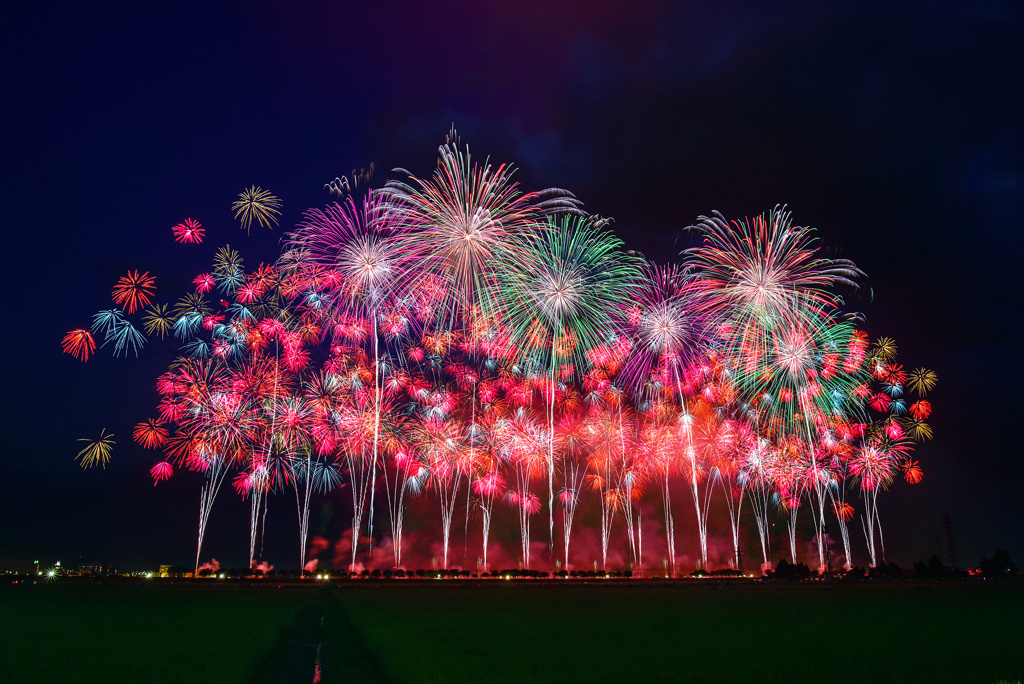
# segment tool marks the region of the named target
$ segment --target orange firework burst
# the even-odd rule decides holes
[[[126,275],[119,279],[112,293],[113,301],[129,314],[133,314],[137,310],[149,305],[152,300],[152,296],[155,289],[155,277],[150,276],[148,272],[141,274],[137,271],[129,271]]]
[[[920,400],[912,404],[909,409],[910,412],[913,417],[919,420],[924,420],[928,418],[931,413],[931,405],[929,401],[925,400]]]
[[[160,447],[166,442],[168,435],[168,430],[158,421],[151,419],[145,422],[140,423],[134,428],[133,435],[135,441],[145,448],[154,449]]]
[[[62,347],[64,352],[72,355],[84,362],[87,361],[90,355],[95,349],[95,341],[90,331],[83,329],[78,329],[67,332],[62,341]]]
[[[855,511],[851,504],[844,502],[836,502],[834,505],[834,511],[837,517],[844,521],[849,521],[854,517]]]

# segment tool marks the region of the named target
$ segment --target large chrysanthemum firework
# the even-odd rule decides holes
[[[382,304],[393,309],[396,294],[403,289],[411,275],[410,255],[400,242],[403,229],[393,202],[379,192],[369,192],[359,205],[350,196],[342,203],[307,211],[297,229],[287,237],[289,250],[285,260],[288,269],[305,288],[321,295],[325,313],[332,320],[341,320],[351,316],[364,317],[380,316]]]
[[[793,226],[789,212],[777,207],[774,211],[751,220],[728,223],[720,214],[702,218],[691,228],[703,234],[703,245],[687,251],[704,294],[702,309],[717,320],[717,342],[737,384],[749,402],[759,402],[769,422],[780,428],[806,432],[806,426],[794,425],[793,419],[818,410],[834,415],[855,405],[852,391],[862,378],[858,364],[842,364],[860,340],[853,337],[853,326],[839,314],[840,298],[832,289],[835,284],[854,286],[862,273],[851,261],[819,258],[811,229]]]
[[[646,263],[628,298],[615,313],[619,329],[631,340],[630,352],[619,375],[620,379],[634,389],[638,389],[657,375],[665,383],[677,383],[685,369],[704,357],[712,340],[708,318],[701,310],[703,292],[687,270],[675,264],[663,266]]]
[[[504,304],[497,284],[499,275],[511,271],[526,271],[533,267],[532,256],[527,241],[542,211],[573,210],[576,204],[568,192],[556,190],[523,194],[512,180],[513,168],[503,164],[494,168],[486,159],[482,165],[473,162],[467,148],[463,152],[453,131],[444,145],[439,148],[439,165],[432,178],[420,179],[399,168],[395,170],[408,175],[410,182],[390,181],[383,191],[398,202],[402,212],[402,220],[410,230],[402,244],[419,266],[416,286],[429,292],[434,301],[431,308],[436,328],[450,329],[471,324],[464,317],[475,311],[486,316],[503,313]]]
[[[508,319],[523,348],[533,347],[549,363],[574,363],[583,368],[588,352],[617,332],[613,315],[631,299],[640,275],[641,260],[622,251],[622,241],[611,231],[606,221],[568,215],[549,219],[525,241],[531,267],[524,270],[503,272],[498,280],[503,289],[501,297],[508,305]]]
[[[802,323],[808,311],[827,311],[837,307],[842,301],[830,288],[838,283],[857,288],[857,280],[864,274],[849,260],[828,260],[818,256],[812,229],[793,225],[790,213],[783,207],[776,207],[773,211],[750,220],[728,222],[716,211],[711,217],[701,216],[691,228],[703,237],[703,245],[686,251],[710,297],[706,303],[715,314],[727,315],[734,322],[734,334],[741,334],[750,326],[774,327],[782,323]]]

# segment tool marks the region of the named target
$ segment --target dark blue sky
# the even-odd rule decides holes
[[[595,213],[612,217],[627,245],[658,261],[670,260],[693,240],[681,230],[701,214],[752,215],[786,202],[798,223],[814,225],[828,251],[853,260],[868,273],[874,299],[854,294],[848,303],[866,313],[869,333],[896,337],[904,365],[932,367],[941,379],[933,401],[936,438],[917,451],[926,479],[914,488],[898,482],[879,502],[890,557],[905,565],[934,552],[943,512],[953,517],[961,559],[968,564],[1002,546],[1024,560],[1024,467],[1016,438],[1022,376],[1020,260],[1024,203],[1022,9],[1014,2],[763,3],[759,2],[577,2],[184,4],[117,10],[87,7],[4,10],[4,185],[7,190],[3,392],[0,567],[38,559],[129,564],[187,562],[193,552],[199,480],[186,473],[155,489],[147,472],[154,459],[130,442],[130,427],[153,414],[152,379],[166,366],[171,348],[151,347],[139,360],[112,359],[105,349],[86,365],[60,353],[60,338],[107,304],[112,283],[129,268],[154,272],[162,292],[180,292],[226,241],[253,263],[274,258],[281,231],[240,233],[227,208],[244,185],[270,187],[286,203],[282,229],[295,224],[303,209],[329,201],[322,185],[336,176],[375,161],[380,183],[394,165],[426,174],[452,122],[477,155],[514,163],[525,188],[568,187]],[[227,491],[211,518],[210,554],[237,564],[245,562],[247,510]],[[105,472],[76,467],[77,440],[104,427],[118,435],[114,461]],[[274,500],[267,558],[290,566],[294,511]],[[169,227],[191,215],[208,228],[206,244],[190,248],[172,243]]]

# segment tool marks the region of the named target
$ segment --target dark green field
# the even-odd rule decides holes
[[[535,583],[449,581],[432,583],[342,584],[331,587],[221,584],[107,586],[60,584],[0,587],[0,682],[312,682],[318,652],[324,682],[355,681],[436,682],[627,681],[768,682],[826,680],[841,682],[1014,682],[1024,677],[1024,584],[998,582],[822,585]]]

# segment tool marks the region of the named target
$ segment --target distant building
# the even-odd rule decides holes
[[[105,563],[98,564],[86,565],[79,566],[79,574],[86,576],[108,576],[116,574],[116,569],[111,567]]]
[[[67,576],[74,573],[68,571],[67,567],[62,567],[61,562],[57,561],[51,566],[45,566],[38,561],[34,561],[31,573],[40,576],[48,577],[63,576]]]

